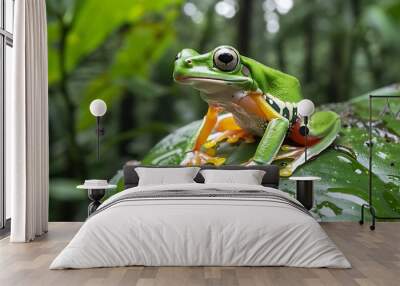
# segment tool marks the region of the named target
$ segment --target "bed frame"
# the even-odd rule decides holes
[[[263,178],[262,183],[263,186],[275,188],[279,189],[279,167],[272,165],[249,166],[245,166],[227,165],[217,167],[209,165],[200,166],[201,170],[208,169],[235,170],[246,170],[251,169],[262,170],[266,172]],[[166,168],[181,168],[185,166],[153,166],[133,165],[128,162],[124,167],[123,170],[125,189],[135,187],[138,185],[139,178],[135,170],[136,167],[143,167]],[[200,173],[198,173],[194,180],[199,183],[204,183],[204,179]]]

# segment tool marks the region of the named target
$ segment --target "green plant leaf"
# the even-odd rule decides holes
[[[324,220],[358,220],[360,215],[360,208],[362,204],[368,202],[368,160],[369,150],[366,144],[368,137],[367,129],[355,124],[351,124],[354,120],[365,126],[368,118],[365,110],[368,106],[368,94],[400,94],[399,85],[393,85],[369,93],[345,103],[324,106],[319,109],[334,109],[345,115],[344,121],[349,126],[341,128],[340,137],[336,143],[348,147],[357,158],[353,158],[346,153],[330,148],[321,153],[317,158],[298,168],[294,175],[305,176],[318,176],[323,179],[315,184],[315,191],[316,207],[313,211]],[[392,216],[400,214],[400,172],[398,160],[398,154],[400,154],[400,144],[378,136],[374,136],[373,171],[373,202],[379,216]],[[187,144],[200,126],[201,121],[197,121],[183,127],[172,133],[159,142],[144,158],[142,163],[160,165],[179,164],[183,158]],[[222,155],[227,158],[226,164],[241,164],[248,161],[253,155],[258,143],[249,144],[241,143],[227,146],[223,143],[217,150],[217,155]],[[280,188],[284,191],[294,195],[295,191],[295,184],[286,178],[282,178]],[[385,128],[397,122],[389,121],[385,116],[380,128]],[[378,102],[373,108],[377,118],[383,104]],[[352,110],[351,114],[347,114],[347,110]],[[374,133],[379,132],[376,126]]]

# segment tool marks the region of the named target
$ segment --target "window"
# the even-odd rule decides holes
[[[5,167],[4,169],[5,163],[4,158],[5,152],[4,148],[5,134],[4,135],[5,127],[4,117],[5,109],[5,100],[9,95],[11,91],[11,71],[13,63],[12,54],[13,40],[14,0],[0,0],[0,228],[4,229],[7,221],[10,217],[10,194],[5,189],[4,175]]]

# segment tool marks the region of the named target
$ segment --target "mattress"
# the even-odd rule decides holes
[[[89,217],[72,240],[50,265],[50,269],[109,267],[140,265],[149,266],[277,266],[351,268],[349,262],[307,210],[296,200],[278,189],[254,185],[222,184],[193,184],[153,186],[141,186],[128,189],[106,200],[93,215]]]

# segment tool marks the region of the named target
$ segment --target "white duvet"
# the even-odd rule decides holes
[[[219,190],[262,190],[290,198],[286,194],[276,189],[253,185],[209,184],[182,184],[174,185],[136,187],[124,191],[110,198],[100,206],[103,210],[88,219],[68,245],[51,264],[50,269],[108,267],[133,265],[160,266],[278,266],[350,268],[350,264],[315,220],[309,215],[290,205],[256,198],[197,198],[157,198],[115,202],[120,197],[135,192],[175,190],[193,190],[204,191],[208,189]]]

